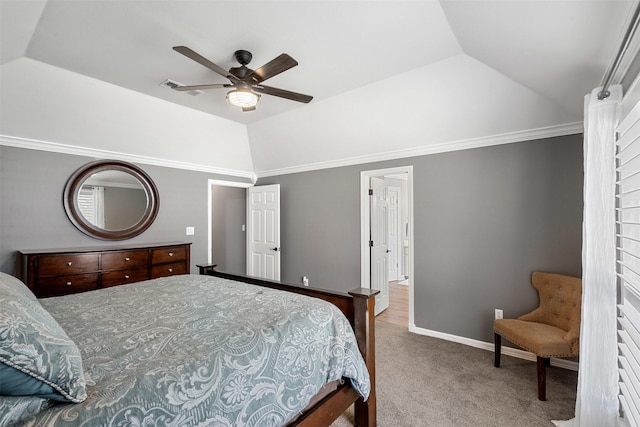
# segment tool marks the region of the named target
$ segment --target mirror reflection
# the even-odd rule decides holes
[[[64,208],[70,221],[82,232],[92,237],[107,240],[122,240],[131,238],[140,234],[149,228],[157,215],[159,206],[158,191],[153,181],[145,171],[130,163],[114,160],[99,160],[88,164],[75,171],[68,180],[63,193]]]
[[[148,200],[146,192],[139,180],[127,172],[116,170],[105,170],[96,173],[87,178],[81,186],[77,195],[77,205],[83,217],[94,226],[109,231],[116,231],[130,228],[137,224],[144,216],[148,206]]]

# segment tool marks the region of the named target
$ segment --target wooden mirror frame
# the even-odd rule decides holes
[[[123,161],[107,160],[100,160],[85,165],[73,173],[65,185],[63,200],[65,212],[72,223],[82,232],[92,237],[104,240],[122,240],[131,238],[140,234],[150,227],[157,215],[159,207],[158,191],[153,181],[146,172],[134,165]],[[107,230],[97,227],[88,221],[81,213],[76,202],[79,191],[86,180],[97,172],[115,170],[124,172],[133,176],[139,181],[147,197],[147,207],[140,220],[131,227],[120,230]]]

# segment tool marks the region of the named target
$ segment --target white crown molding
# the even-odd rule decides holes
[[[258,178],[317,170],[390,160],[428,155],[447,152],[505,144],[576,134],[583,133],[583,122],[565,124],[490,136],[463,140],[387,152],[330,161],[256,172]]]
[[[252,171],[243,171],[170,160],[111,151],[77,146],[46,141],[4,135],[0,135],[0,145],[66,154],[91,157],[102,159],[111,159],[131,162],[134,163],[165,167],[224,175],[232,177],[251,179],[255,183],[256,177]]]
[[[151,165],[218,174],[241,178],[249,178],[254,184],[258,178],[310,171],[412,157],[498,145],[583,133],[583,122],[572,123],[484,137],[463,140],[374,154],[349,158],[257,172],[249,171],[241,171],[190,163],[90,148],[39,140],[4,135],[0,135],[0,145],[91,157],[119,160]]]
[[[417,334],[445,340],[462,344],[477,348],[494,352],[495,348],[494,343],[490,343],[436,331],[417,327],[414,325],[409,325],[409,331]],[[501,346],[501,354],[531,361],[538,360],[535,354],[522,350],[510,347]],[[551,358],[551,365],[575,371],[578,371],[579,364],[570,360],[555,358]]]

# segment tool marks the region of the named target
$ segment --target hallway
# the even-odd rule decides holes
[[[408,306],[409,286],[400,284],[398,281],[389,282],[389,307],[377,316],[376,320],[387,323],[392,324],[406,328],[408,328],[408,322],[409,304]]]

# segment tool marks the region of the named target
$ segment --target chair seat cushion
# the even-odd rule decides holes
[[[566,357],[577,356],[572,353],[569,345],[565,342],[563,338],[568,332],[557,327],[541,323],[512,319],[498,319],[494,321],[494,331],[511,342],[541,357]]]

